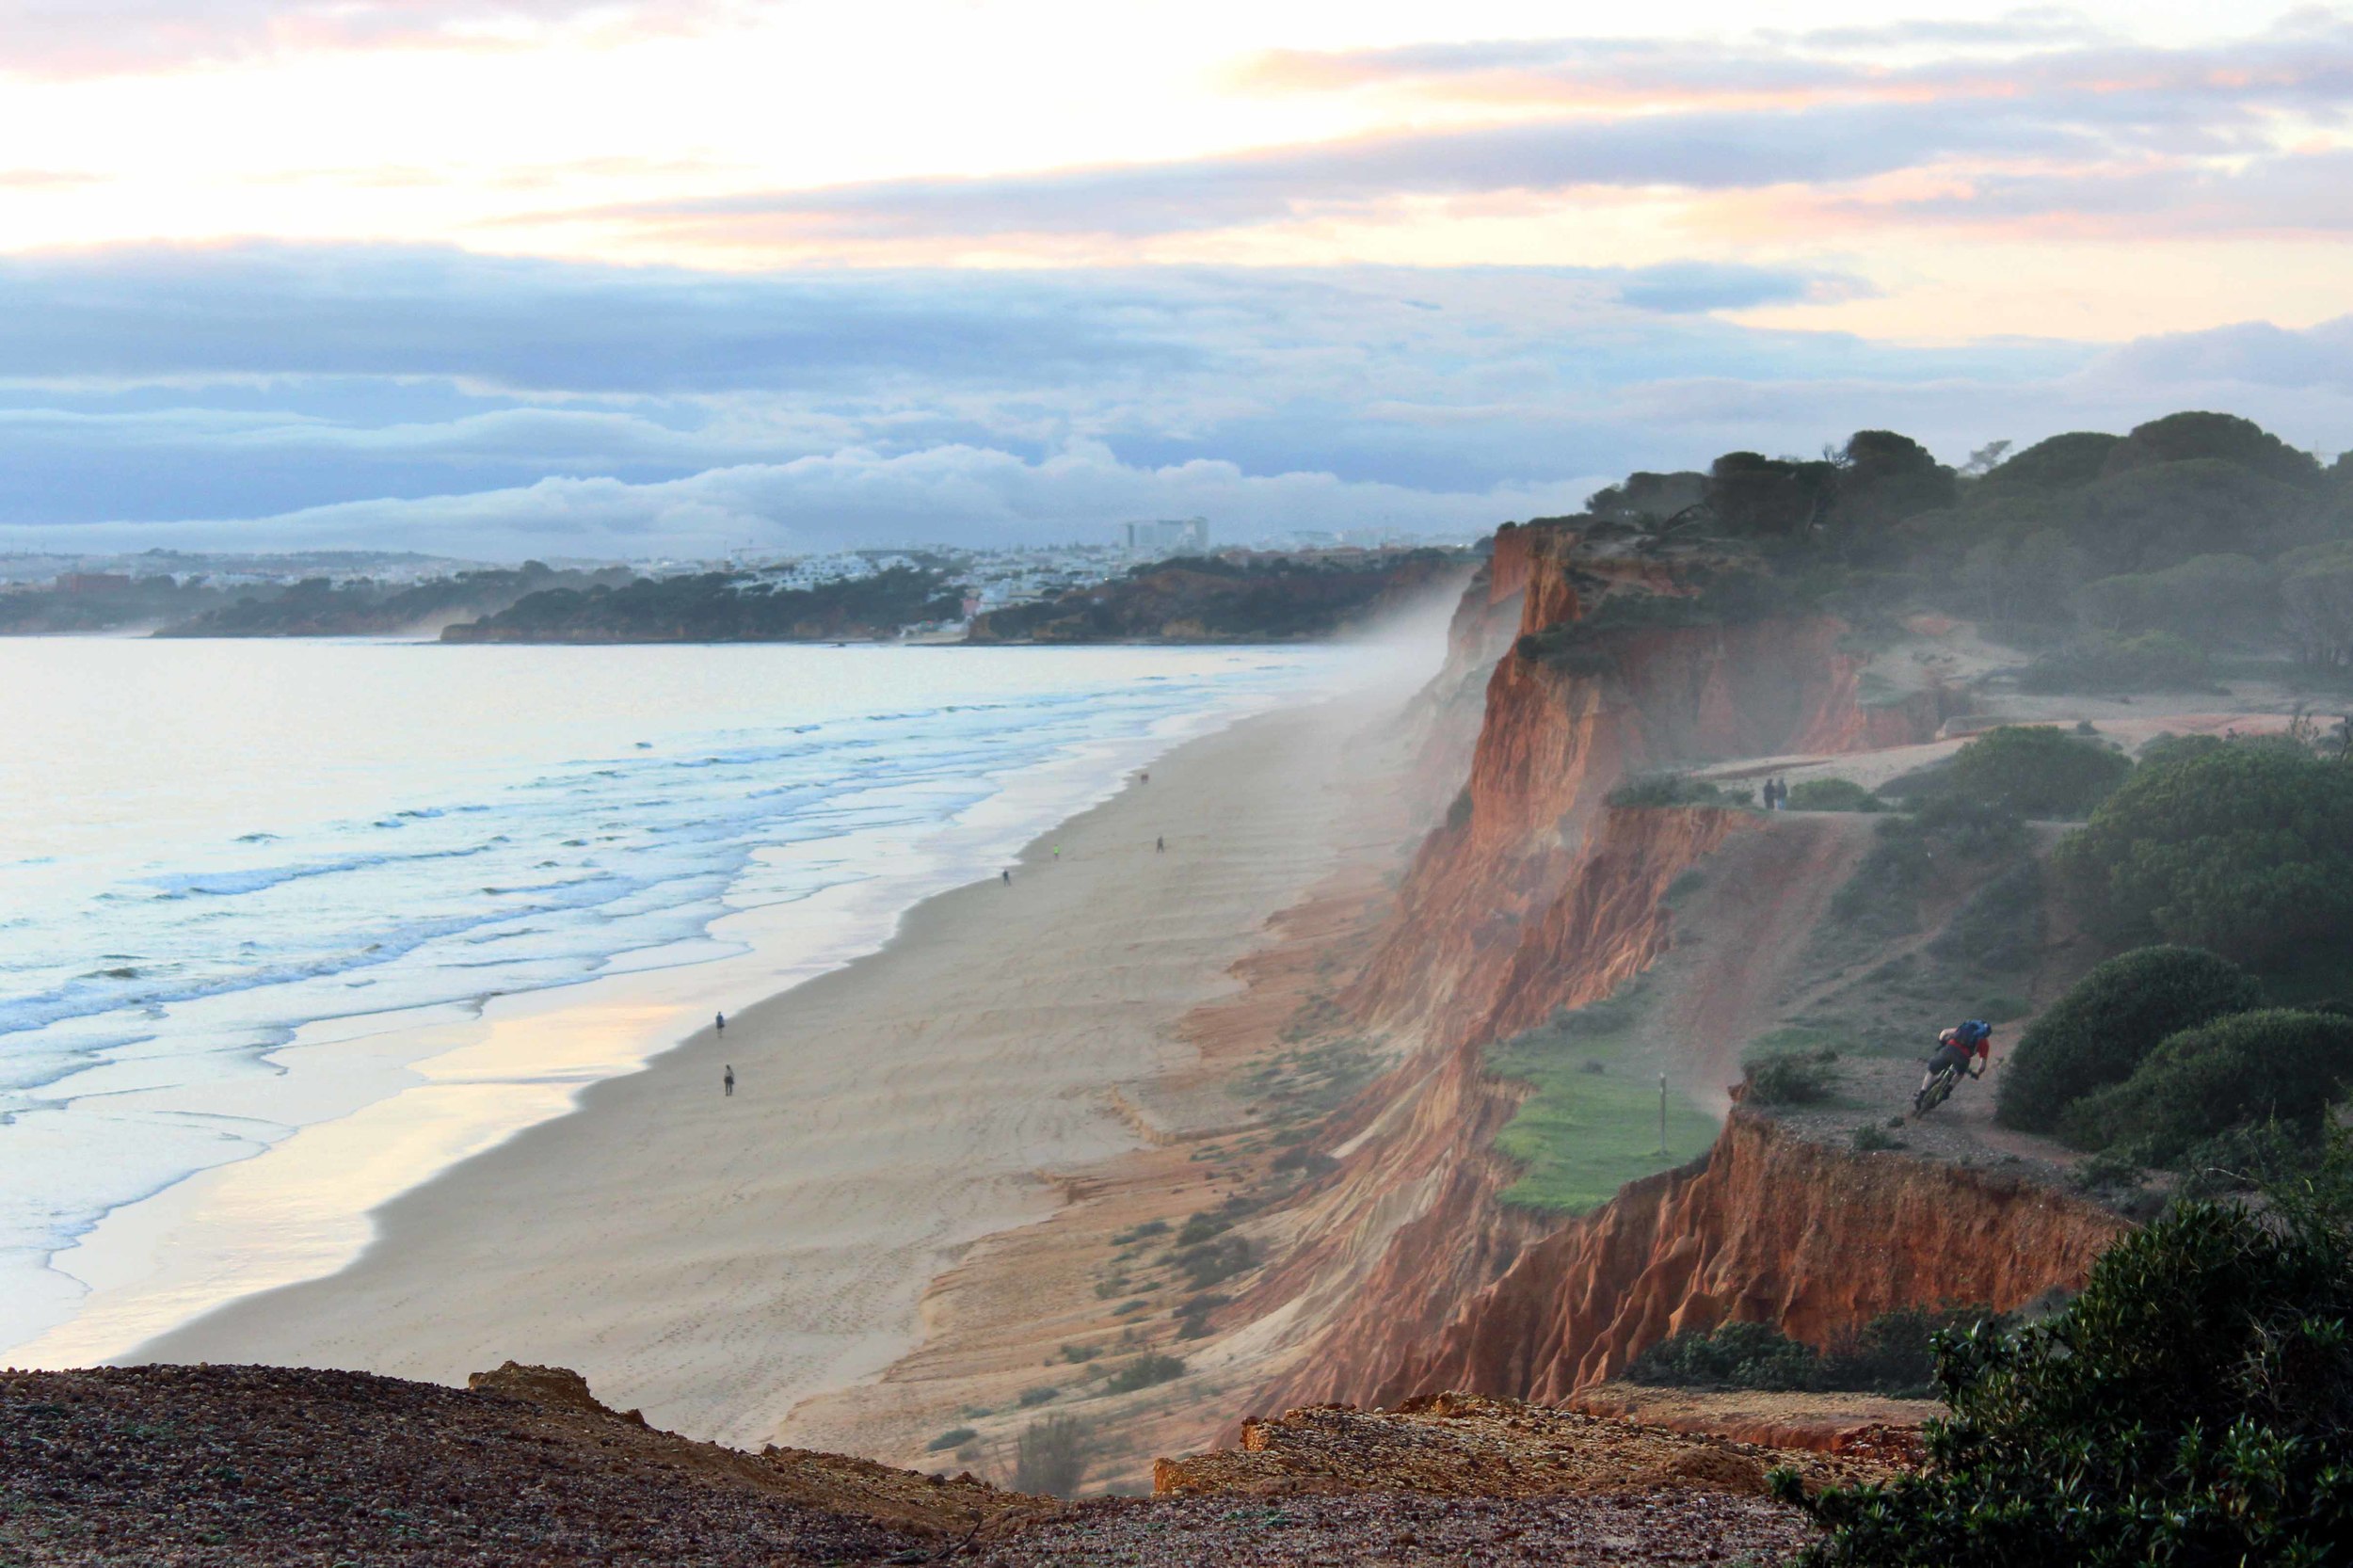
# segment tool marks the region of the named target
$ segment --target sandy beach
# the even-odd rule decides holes
[[[886,950],[779,996],[730,1010],[724,1039],[707,1028],[640,1072],[596,1085],[574,1112],[513,1138],[377,1210],[377,1240],[340,1273],[237,1301],[122,1359],[331,1365],[455,1383],[509,1358],[577,1368],[607,1401],[692,1435],[753,1446],[773,1439],[795,1401],[872,1378],[914,1346],[925,1287],[979,1239],[1039,1220],[1062,1201],[1055,1177],[1138,1145],[1124,1096],[1187,1056],[1175,1026],[1193,1007],[1237,988],[1227,970],[1260,940],[1267,920],[1364,846],[1349,744],[1381,702],[1286,709],[1182,746],[1117,795],[1032,844],[1006,885],[992,878],[918,906]]]

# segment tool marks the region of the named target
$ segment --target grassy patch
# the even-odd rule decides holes
[[[1659,1089],[1657,1074],[1625,1064],[1625,1034],[1632,1020],[1630,1005],[1613,999],[1498,1045],[1489,1053],[1492,1071],[1533,1085],[1534,1092],[1496,1139],[1497,1150],[1524,1166],[1523,1176],[1501,1195],[1508,1204],[1563,1213],[1584,1212],[1609,1199],[1625,1183],[1689,1160],[1713,1144],[1718,1123],[1671,1088],[1667,1097],[1667,1148],[1659,1150]]]

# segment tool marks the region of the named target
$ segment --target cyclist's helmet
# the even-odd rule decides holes
[[[1959,1033],[1961,1038],[1972,1043],[1988,1038],[1992,1032],[1992,1027],[1987,1022],[1977,1019],[1966,1020],[1960,1028]]]

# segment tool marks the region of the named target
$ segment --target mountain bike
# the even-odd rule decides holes
[[[1913,1120],[1918,1120],[1943,1103],[1950,1095],[1964,1072],[1960,1066],[1947,1066],[1939,1072],[1915,1094],[1912,1116]]]

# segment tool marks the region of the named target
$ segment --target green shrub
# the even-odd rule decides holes
[[[2226,643],[2269,643],[2280,621],[2280,583],[2273,568],[2242,555],[2205,553],[2155,572],[2121,575],[2089,583],[2080,592],[2079,602],[2086,616],[2109,633],[2172,632],[2209,651]]]
[[[2180,1031],[2259,1005],[2260,988],[2238,967],[2209,952],[2177,947],[2151,947],[2131,952],[2095,967],[2026,1030],[1998,1077],[1995,1120],[2006,1127],[2033,1130],[2052,1129],[2068,1106],[2093,1090],[2126,1080],[2159,1041]]]
[[[1857,782],[1845,778],[1826,777],[1801,780],[1789,788],[1789,804],[1792,808],[1803,810],[1872,812],[1885,809],[1884,803]]]
[[[1881,794],[1923,803],[1964,803],[1986,810],[2036,818],[2081,818],[2131,773],[2131,761],[2096,740],[2087,740],[2048,726],[2001,726],[1984,732],[1944,760],[1905,774],[1881,786]]]
[[[1172,1381],[1185,1375],[1187,1368],[1185,1362],[1178,1358],[1158,1353],[1146,1353],[1129,1361],[1113,1373],[1103,1385],[1107,1393],[1119,1394],[1140,1390]]]
[[[976,1430],[968,1427],[958,1427],[943,1432],[926,1444],[927,1451],[938,1452],[955,1448],[978,1436]]]
[[[1820,1352],[1765,1323],[1732,1322],[1709,1332],[1689,1331],[1649,1347],[1627,1363],[1625,1378],[1649,1385],[1777,1391],[1873,1392],[1894,1397],[1931,1398],[1934,1394],[1935,1339],[1939,1333],[2003,1320],[1980,1307],[1932,1309],[1911,1307],[1881,1314]]]
[[[1996,810],[2032,818],[2082,818],[2117,788],[2131,772],[2131,761],[2099,743],[2078,739],[2052,727],[2002,726],[1989,730],[1964,744],[1934,776],[1939,793]]]
[[[2339,943],[2353,916],[2353,765],[2320,760],[2290,744],[2229,744],[2194,749],[2160,766],[2144,766],[2060,846],[2054,862],[2087,914],[2114,939],[2145,936],[2212,949],[2242,962],[2262,966],[2293,962],[2308,951]]]
[[[2136,1161],[2104,1153],[2093,1153],[2078,1161],[2068,1173],[2068,1179],[2076,1189],[2089,1192],[2135,1191],[2146,1185],[2148,1172]]]
[[[1809,1387],[1816,1369],[1816,1352],[1766,1323],[1726,1323],[1712,1332],[1688,1331],[1651,1346],[1629,1362],[1625,1374],[1629,1381],[1655,1385],[1791,1391]]]
[[[1178,1338],[1194,1339],[1207,1336],[1210,1332],[1208,1320],[1216,1309],[1227,1304],[1231,1298],[1221,1294],[1200,1294],[1188,1299],[1176,1309],[1173,1316],[1179,1325]]]
[[[2275,1122],[2290,1128],[2314,1128],[2353,1073],[2353,1019],[2331,1014],[2271,1009],[2235,1014],[2166,1038],[2127,1080],[2087,1096],[2069,1108],[2062,1124],[2071,1141],[2089,1148],[2126,1150],[2150,1164],[2172,1165],[2195,1146],[2244,1123]]]
[[[1851,1146],[1856,1153],[1867,1153],[1898,1150],[1908,1145],[1878,1123],[1864,1123],[1850,1128],[1849,1139]]]
[[[1247,1239],[1227,1234],[1204,1243],[1176,1252],[1171,1261],[1194,1291],[1201,1290],[1254,1268],[1257,1260],[1256,1250]]]
[[[1024,1389],[1018,1394],[1016,1403],[1021,1408],[1030,1408],[1051,1401],[1058,1397],[1062,1391],[1059,1385],[1038,1385]]]
[[[1833,1081],[1829,1064],[1817,1056],[1784,1054],[1765,1057],[1749,1066],[1743,1098],[1746,1103],[1764,1105],[1799,1105],[1823,1102],[1832,1096]]]
[[[1672,773],[1644,776],[1628,781],[1610,792],[1607,798],[1609,806],[1623,808],[1657,808],[1696,806],[1725,807],[1750,804],[1751,795],[1745,791],[1728,791],[1709,781]]]
[[[1774,1473],[1775,1495],[1812,1512],[1832,1532],[1801,1560],[1815,1568],[2010,1568],[2030,1563],[2117,1568],[2157,1562],[2197,1567],[2333,1562],[2353,1532],[2353,1238],[2340,1215],[2289,1202],[2273,1214],[2191,1202],[2124,1239],[2096,1263],[2085,1291],[2058,1317],[2015,1333],[1980,1332],[1940,1338],[1937,1373],[1954,1415],[1926,1429],[1929,1465],[1891,1482],[1804,1496],[1794,1471]]]
[[[1201,1244],[1229,1229],[1233,1222],[1233,1217],[1215,1211],[1193,1214],[1175,1238],[1175,1244],[1179,1248],[1190,1248]]]
[[[2190,1148],[2177,1163],[2184,1174],[2176,1192],[2187,1199],[2243,1193],[2259,1188],[2306,1184],[2323,1164],[2325,1142],[2320,1129],[2309,1127],[2292,1128],[2269,1121],[2241,1124]],[[2078,1169],[2108,1157],[2094,1154],[2079,1163]]]
[[[2097,632],[2033,661],[2019,676],[2020,688],[2032,692],[2128,692],[2201,688],[2208,684],[2208,663],[2205,651],[2185,638],[2163,631],[2126,636]]]
[[[1936,1338],[1939,1334],[1965,1331],[1986,1325],[2006,1326],[2008,1320],[1980,1305],[1957,1308],[1901,1307],[1873,1318],[1858,1331],[1841,1336],[1822,1355],[1810,1385],[1821,1391],[1860,1391],[1906,1398],[1935,1398]]]

